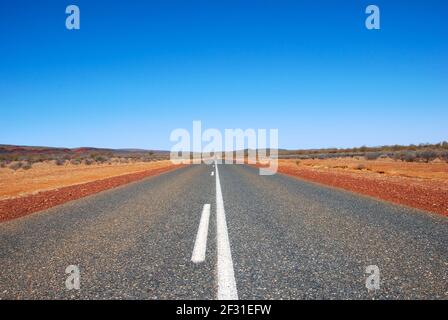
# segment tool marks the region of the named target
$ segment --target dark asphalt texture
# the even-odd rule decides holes
[[[260,176],[256,168],[240,165],[220,165],[219,170],[238,294],[240,299],[448,299],[448,218],[388,203],[281,175]],[[214,299],[216,295],[216,228],[215,177],[210,175],[213,166],[194,165],[64,204],[45,211],[0,224],[0,299]],[[205,263],[195,264],[190,261],[203,205],[211,203],[211,211]],[[66,290],[67,265],[78,265],[81,271],[81,290]],[[380,290],[367,291],[365,267],[376,264],[380,270]]]

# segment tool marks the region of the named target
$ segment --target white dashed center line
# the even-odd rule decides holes
[[[210,211],[210,204],[204,204],[201,217],[199,226],[196,238],[192,256],[191,261],[195,263],[200,263],[204,261],[206,252],[209,221]]]
[[[218,166],[215,159],[216,181],[216,208],[217,230],[217,275],[218,285],[217,300],[237,300],[238,296],[234,274],[233,264],[230,245],[227,228],[225,212],[219,176]]]

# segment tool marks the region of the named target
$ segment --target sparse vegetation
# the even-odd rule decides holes
[[[406,151],[403,156],[402,159],[404,161],[408,162],[412,162],[416,161],[417,157],[416,153],[413,151]]]
[[[391,158],[396,159],[394,160],[399,160],[408,162],[412,162],[417,161],[417,153],[414,151],[401,151],[393,154]]]
[[[32,194],[38,191],[45,190],[56,189],[67,186],[91,182],[128,174],[139,174],[144,175],[155,170],[166,168],[174,168],[173,164],[169,161],[147,164],[140,162],[134,164],[124,165],[115,165],[111,166],[105,165],[98,166],[68,165],[56,167],[53,160],[42,163],[34,164],[23,161],[12,162],[8,165],[6,169],[0,169],[0,198],[11,197],[28,194]],[[9,165],[13,166],[10,170]]]
[[[65,160],[61,158],[57,158],[59,159],[55,159],[54,162],[57,166],[61,166],[65,164],[66,160]]]
[[[103,163],[108,161],[109,159],[108,157],[100,155],[98,155],[94,157],[94,160],[99,163]]]
[[[423,150],[425,151],[421,151],[417,152],[417,157],[424,160],[427,163],[431,161],[436,159],[437,158],[437,154],[435,151],[431,150]]]
[[[28,170],[32,168],[32,163],[31,163],[27,161],[27,162],[22,163],[21,169],[22,168],[24,170]]]
[[[84,159],[83,163],[86,165],[92,165],[94,162],[94,160],[92,159]]]
[[[81,160],[76,158],[77,159],[74,159],[70,160],[70,164],[74,165],[78,165],[81,164]]]
[[[365,159],[368,160],[377,160],[382,154],[383,153],[377,152],[367,152],[365,155]]]
[[[13,162],[9,165],[9,168],[15,171],[21,168],[22,167],[22,163],[20,162],[15,161]]]
[[[440,156],[441,160],[442,160],[448,163],[448,151],[442,151],[440,154]]]
[[[404,146],[399,145],[372,147],[363,146],[358,148],[344,149],[331,148],[325,149],[295,150],[279,150],[279,158],[282,159],[321,159],[319,160],[338,158],[364,158],[367,160],[374,160],[388,158],[394,159],[398,161],[413,162],[425,162],[427,163],[439,159],[442,161],[447,161],[448,145],[448,141],[444,141],[436,144],[424,144]]]
[[[50,161],[59,166],[69,163],[73,165],[78,165],[83,163],[90,165],[95,163],[102,164],[124,163],[149,162],[169,159],[169,152],[160,152],[134,149],[126,150],[103,149],[95,148],[87,148],[67,149],[63,148],[33,147],[4,145],[0,145],[0,168],[10,167],[11,163],[29,162],[31,166],[36,163]],[[17,169],[20,165],[15,163],[12,167]]]
[[[15,171],[23,165],[15,163],[29,162],[31,166],[36,163],[42,162],[53,161],[56,165],[61,166],[67,163],[74,165],[84,164],[88,165],[97,164],[127,164],[139,162],[149,162],[169,159],[169,152],[160,152],[140,150],[122,150],[87,148],[70,149],[37,147],[25,147],[0,145],[0,168],[10,167],[14,163],[13,167]],[[311,159],[326,160],[324,159],[347,158],[372,160],[385,159],[395,159],[396,161],[411,162],[421,162],[428,163],[437,160],[448,162],[448,141],[444,141],[436,144],[424,144],[404,146],[399,145],[372,147],[362,146],[358,148],[350,148],[340,149],[334,148],[302,150],[279,150],[278,155],[279,159],[297,159],[297,161]],[[247,149],[245,153],[247,156]]]

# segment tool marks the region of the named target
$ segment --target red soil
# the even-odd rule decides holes
[[[157,168],[140,172],[128,174],[76,185],[64,187],[58,189],[40,192],[36,194],[26,196],[17,198],[2,200],[0,202],[0,222],[2,222],[23,216],[55,206],[109,189],[148,177],[156,175],[179,168],[180,166],[173,165],[168,167]]]
[[[435,181],[426,181],[422,182],[416,179],[401,177],[394,177],[365,174],[356,174],[347,172],[343,172],[318,170],[301,166],[284,165],[280,164],[277,172],[303,179],[331,186],[366,195],[399,204],[448,216],[448,189],[442,183]]]

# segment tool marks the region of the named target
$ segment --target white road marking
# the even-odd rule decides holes
[[[210,204],[204,204],[201,217],[199,226],[196,238],[192,256],[191,261],[195,263],[202,263],[205,259],[207,240],[209,222],[210,210]]]
[[[238,297],[235,279],[229,239],[228,234],[223,200],[219,176],[218,166],[215,159],[216,179],[216,207],[217,229],[217,274],[218,286],[217,299],[222,300],[237,300]]]
[[[214,171],[212,171],[211,174],[211,176],[214,176]]]

